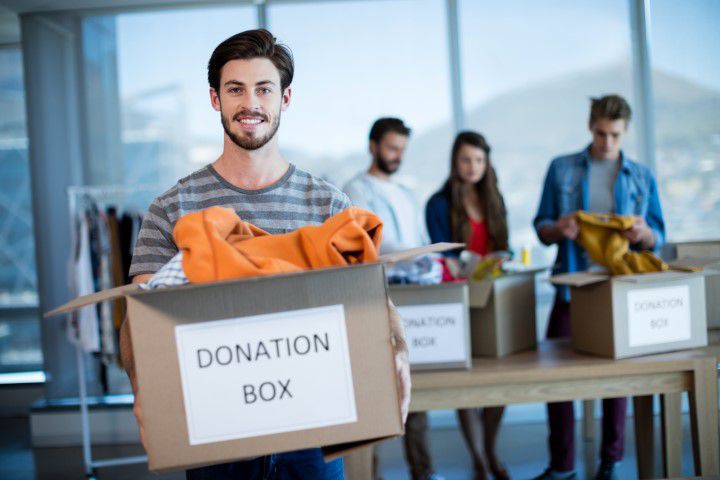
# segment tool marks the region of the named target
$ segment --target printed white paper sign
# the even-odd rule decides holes
[[[465,316],[464,312],[465,306],[461,303],[447,303],[443,304],[431,304],[404,306],[397,307],[404,324],[409,353],[410,364],[440,363],[461,362],[466,360],[467,352],[466,328],[464,322]]]
[[[689,340],[691,336],[690,311],[690,299],[689,286],[683,285],[681,286],[642,289],[627,291],[628,309],[629,346],[634,347],[675,342]]]
[[[343,305],[322,307],[176,326],[175,330],[190,444],[193,445],[356,422],[357,416]]]

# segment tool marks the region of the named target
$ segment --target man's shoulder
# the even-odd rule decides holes
[[[346,192],[349,190],[356,190],[362,188],[366,181],[367,172],[360,172],[356,174],[345,183],[342,190]]]
[[[347,198],[346,196],[338,187],[326,180],[316,176],[296,167],[293,175],[291,181],[294,187],[298,187],[308,192],[324,194],[330,197],[341,199]]]
[[[180,179],[171,187],[157,197],[155,199],[153,203],[159,206],[164,206],[170,203],[176,202],[181,192],[191,190],[203,185],[207,185],[216,181],[208,165],[203,167]]]
[[[563,168],[574,167],[580,165],[582,161],[585,151],[585,149],[577,152],[563,154],[555,157],[551,162],[551,168]]]

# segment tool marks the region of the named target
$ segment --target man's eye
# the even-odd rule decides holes
[[[263,94],[267,94],[271,93],[271,90],[268,88],[260,88],[259,90],[258,88],[258,93]]]
[[[240,92],[240,88],[238,87],[233,87],[228,90],[229,93],[238,93]]]

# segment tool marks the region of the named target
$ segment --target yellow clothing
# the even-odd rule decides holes
[[[635,222],[634,217],[609,214],[595,214],[587,212],[577,211],[576,216],[579,228],[579,232],[576,242],[586,250],[594,262],[606,267],[614,275],[663,271],[670,267],[650,251],[635,252],[630,250],[628,240],[620,233],[632,227]]]

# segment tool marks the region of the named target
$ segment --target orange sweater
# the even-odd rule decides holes
[[[369,211],[351,207],[330,218],[320,225],[303,227],[293,232],[279,235],[272,235],[249,223],[242,221],[231,208],[213,207],[204,210],[187,214],[177,221],[173,233],[176,244],[183,253],[182,265],[189,282],[215,281],[243,277],[285,273],[332,266],[341,266],[378,260],[378,250],[382,236],[382,223],[378,217]]]

